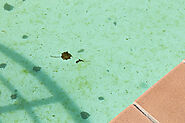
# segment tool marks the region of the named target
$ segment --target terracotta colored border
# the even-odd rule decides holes
[[[183,61],[168,73],[157,82],[136,100],[133,104],[137,110],[136,112],[138,112],[138,111],[144,115],[141,116],[143,116],[149,120],[154,123],[166,122],[171,123],[181,122],[185,122],[185,105],[184,107],[185,101],[185,58]],[[126,108],[126,109],[122,111],[119,115],[112,120],[113,121],[126,118],[126,119],[130,118],[134,118],[131,116],[134,115],[129,113],[129,112],[124,111],[129,109]],[[128,123],[126,122],[118,122],[121,123]],[[135,117],[135,119],[139,119],[137,118]],[[138,123],[141,121],[137,121]]]
[[[124,110],[113,119],[110,123],[153,123],[146,117],[145,116],[142,112],[140,112],[133,104],[131,105]]]

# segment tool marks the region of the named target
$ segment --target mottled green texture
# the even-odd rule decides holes
[[[184,10],[185,2],[181,0],[172,1],[160,0],[79,0],[75,1],[69,0],[10,0],[1,0],[0,5],[0,63],[7,63],[6,69],[0,69],[0,122],[13,122],[17,123],[34,122],[64,122],[77,123],[75,122],[86,123],[107,123],[145,91],[162,77],[184,59],[185,49],[185,22]],[[73,55],[70,59],[64,60],[60,57],[62,53],[67,51]],[[87,119],[83,119],[80,114],[83,110],[91,115]],[[13,7],[12,11],[7,11],[3,6],[7,3]],[[17,98],[12,100],[10,96],[15,93],[15,88],[17,91]],[[43,68],[41,70],[33,69],[34,66]],[[104,100],[98,100],[99,96],[103,96]],[[75,63],[81,58],[84,62]],[[25,41],[23,34],[29,36]],[[49,56],[58,56],[56,58]]]

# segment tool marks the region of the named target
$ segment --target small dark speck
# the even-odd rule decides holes
[[[13,10],[14,6],[11,5],[7,3],[5,3],[4,6],[4,10],[10,11]]]
[[[126,67],[123,68],[126,69]]]
[[[84,61],[80,59],[76,61],[76,63],[83,62],[84,62]]]
[[[104,100],[104,97],[98,97],[99,100]]]
[[[128,40],[128,38],[125,39]]]
[[[116,27],[117,23],[117,22],[113,22],[113,23]]]
[[[136,73],[139,73],[139,71],[136,71]]]
[[[128,90],[126,88],[125,92],[128,93]]]
[[[0,66],[0,68],[4,68],[3,69],[8,65],[5,63],[1,63]]]
[[[11,97],[11,99],[16,99],[17,98],[17,94],[12,94]]]
[[[109,72],[109,70],[106,71]]]
[[[29,37],[27,35],[23,35],[22,37],[23,39],[27,39]]]
[[[52,115],[52,117],[55,117],[55,115]]]
[[[17,92],[17,89],[15,89],[14,92]]]
[[[27,0],[23,0],[21,1],[25,1]]]
[[[79,51],[78,49],[78,53],[84,52],[84,49],[80,49]]]
[[[86,119],[91,115],[89,113],[82,111],[80,114],[82,119]]]
[[[41,67],[34,66],[33,69],[36,73],[37,72],[41,70]]]

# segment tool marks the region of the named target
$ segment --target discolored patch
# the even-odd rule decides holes
[[[10,11],[13,10],[14,6],[11,5],[7,3],[5,3],[4,6],[4,10]]]
[[[67,52],[63,52],[61,56],[62,59],[65,60],[71,59],[72,55],[71,54]]]
[[[34,66],[33,69],[33,71],[37,72],[41,70],[41,67],[37,66]]]
[[[91,115],[88,113],[83,111],[83,112],[80,113],[82,119],[86,119]]]
[[[0,66],[0,68],[4,68],[3,69],[8,65],[5,63],[1,63]]]

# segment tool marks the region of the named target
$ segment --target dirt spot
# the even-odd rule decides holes
[[[79,51],[78,49],[78,53],[84,52],[84,49],[80,49]]]
[[[17,94],[12,94],[11,97],[11,99],[16,99],[17,98]]]
[[[22,37],[23,39],[27,39],[29,37],[27,35],[23,35]]]
[[[113,22],[113,23],[116,27],[117,23],[117,22]]]
[[[3,69],[8,65],[5,63],[1,63],[0,66],[0,68],[4,68]]]
[[[79,59],[75,62],[77,63],[82,62],[85,62],[83,60]]]
[[[71,59],[72,55],[71,54],[67,52],[63,52],[61,56],[62,59],[65,60]]]
[[[82,119],[86,119],[91,115],[88,113],[83,111],[83,112],[80,113]]]
[[[41,70],[41,67],[37,66],[34,66],[33,69],[33,71],[37,72]]]
[[[11,5],[7,3],[5,3],[4,6],[4,10],[10,11],[13,10],[14,6]]]
[[[104,97],[101,96],[97,98],[100,100],[104,100]]]

